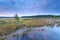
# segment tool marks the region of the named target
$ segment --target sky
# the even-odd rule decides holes
[[[0,16],[15,16],[13,15],[18,14],[20,16],[24,16],[37,15],[60,15],[60,0],[0,0]]]

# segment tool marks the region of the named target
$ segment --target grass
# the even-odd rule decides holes
[[[6,23],[2,24],[0,24],[0,35],[7,35],[12,32],[17,30],[18,29],[22,27],[29,27],[27,28],[33,27],[37,27],[46,26],[44,25],[49,26],[55,25],[53,24],[55,23],[54,20],[56,19],[52,18],[41,18],[39,19],[21,19],[19,20],[21,21],[17,22],[13,19],[5,19]],[[60,23],[59,24],[60,26]]]

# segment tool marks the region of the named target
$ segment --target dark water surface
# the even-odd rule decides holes
[[[60,40],[60,27],[58,27],[54,26],[53,28],[44,26],[45,27],[37,27],[30,31],[25,35],[23,37],[22,32],[26,29],[21,28],[23,29],[20,29],[14,33],[13,33],[9,36],[7,36],[6,40]],[[18,34],[18,36],[11,36],[15,34]]]

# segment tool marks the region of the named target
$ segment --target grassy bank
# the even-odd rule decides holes
[[[34,18],[35,19],[21,19],[19,20],[21,21],[17,22],[13,19],[5,19],[5,23],[0,23],[0,34],[2,35],[6,35],[22,27],[35,27],[48,26],[53,26],[55,24],[55,20],[57,19],[51,18],[42,18],[38,19]],[[60,21],[58,24],[60,25]]]

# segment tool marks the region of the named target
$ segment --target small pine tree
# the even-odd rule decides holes
[[[19,22],[19,18],[17,14],[15,15],[15,19],[18,23]]]

